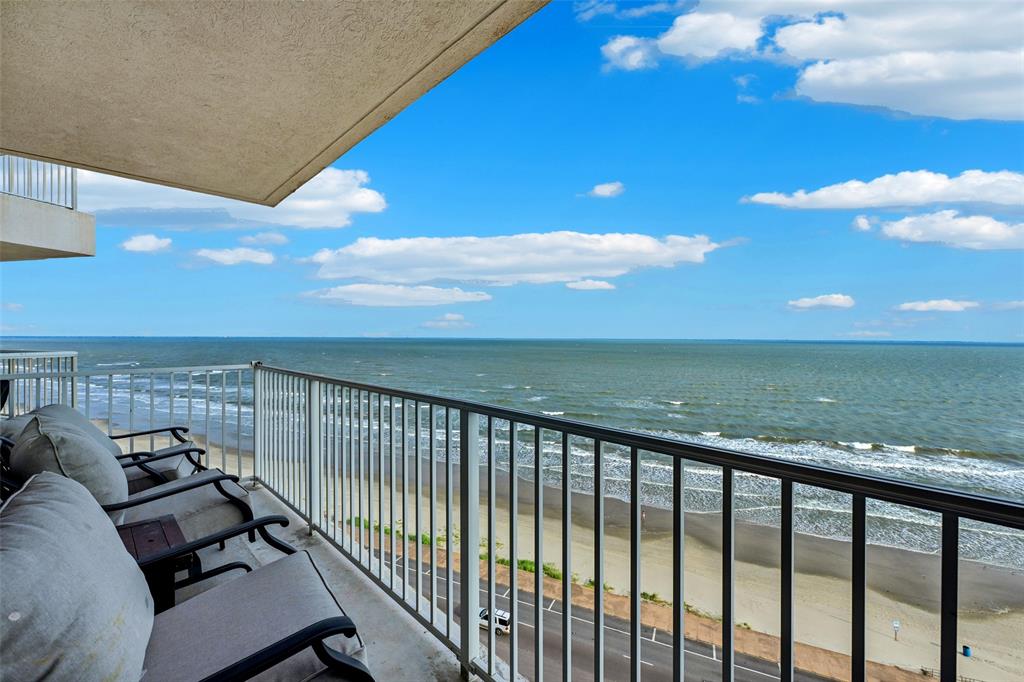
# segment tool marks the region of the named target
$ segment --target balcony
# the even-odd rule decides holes
[[[71,167],[10,154],[0,154],[0,261],[10,261],[95,255],[95,217],[77,210],[77,170]]]
[[[371,668],[378,679],[453,679],[462,672],[485,679],[804,680],[1018,679],[1024,670],[998,667],[989,654],[1020,645],[1013,632],[979,635],[971,616],[981,599],[1013,598],[1023,570],[989,564],[983,548],[993,533],[1024,540],[1024,504],[676,441],[525,412],[255,364],[247,365],[10,373],[0,376],[13,386],[6,414],[19,414],[46,400],[73,404],[109,434],[173,423],[189,425],[209,464],[248,481],[258,513],[286,513],[292,520],[287,540],[312,552],[367,640]],[[895,571],[921,597],[917,606],[933,646],[895,658],[878,654],[880,641],[895,636],[881,603],[891,550],[871,543],[872,529],[893,505],[912,508],[933,522],[934,548],[902,554]],[[814,644],[814,628],[835,626],[817,621],[804,589],[815,580],[829,585],[848,602],[849,649],[837,652]],[[826,498],[849,508],[848,541],[825,540],[807,529],[803,516]],[[270,549],[239,542],[207,558],[211,566],[243,557],[258,564],[276,558]],[[776,613],[771,623],[746,624],[744,599],[768,600]],[[479,610],[508,611],[508,633],[480,628]],[[768,500],[774,510],[771,525],[750,523],[751,503]],[[151,434],[129,444],[129,448],[150,450],[164,444]],[[846,567],[837,576],[820,572],[828,560]],[[25,389],[36,381],[58,388],[49,394]],[[697,565],[713,558],[713,580]],[[975,656],[963,656],[968,641]]]

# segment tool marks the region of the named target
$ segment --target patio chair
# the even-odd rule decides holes
[[[80,411],[63,404],[50,404],[31,411],[13,419],[22,421],[22,428],[33,415],[43,415],[65,421],[81,429],[120,461],[130,460],[144,463],[140,466],[126,471],[131,492],[142,490],[205,470],[199,457],[206,452],[185,437],[189,430],[187,426],[168,426],[108,436]],[[117,441],[162,433],[168,433],[178,444],[152,451],[124,453]],[[146,461],[154,455],[162,455],[161,459]]]
[[[176,479],[136,493],[129,493],[126,470],[157,460],[177,456],[172,453],[152,456],[145,460],[120,462],[109,456],[109,452],[85,431],[61,419],[55,419],[44,414],[34,414],[28,422],[10,453],[9,472],[19,485],[35,474],[47,471],[69,477],[84,485],[117,525],[173,515],[187,540],[200,538],[222,529],[253,520],[254,516],[248,501],[248,494],[238,483],[238,477],[210,468],[189,477]],[[250,540],[255,540],[255,533],[250,533]]]
[[[0,554],[4,562],[4,580],[0,582],[0,599],[5,617],[0,618],[0,678],[20,681],[74,679],[132,681],[242,680],[256,676],[284,680],[328,679],[373,682],[366,664],[366,652],[352,620],[346,615],[307,552],[295,553],[217,586],[154,616],[153,599],[140,567],[131,558],[99,505],[81,484],[48,472],[35,476],[0,508]]]

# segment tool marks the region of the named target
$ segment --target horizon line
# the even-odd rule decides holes
[[[990,340],[925,340],[882,338],[754,338],[722,337],[718,338],[650,337],[469,337],[447,336],[375,336],[371,335],[351,336],[280,336],[258,335],[253,336],[211,335],[127,335],[0,335],[0,344],[6,339],[164,339],[198,340],[202,339],[231,340],[328,340],[351,341],[511,341],[640,342],[697,342],[790,343],[833,343],[882,345],[889,344],[1007,345],[1013,346],[1024,345],[1024,341]]]

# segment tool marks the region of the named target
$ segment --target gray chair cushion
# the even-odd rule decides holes
[[[124,501],[128,496],[128,485],[124,472],[119,463],[82,430],[67,422],[36,414],[27,424],[12,450],[10,457],[10,466],[13,473],[24,479],[44,471],[56,473],[72,478],[86,487],[101,505]]]
[[[126,550],[109,519],[86,489],[69,478],[45,472],[30,479],[0,510],[0,564],[4,568],[0,585],[0,680],[138,680],[143,672],[144,655],[153,625],[153,602],[143,574]]]
[[[145,660],[146,680],[200,680],[276,642],[286,636],[323,619],[344,614],[307,553],[300,552],[281,559],[200,594],[156,616]],[[291,658],[257,677],[261,680],[301,680],[315,674],[324,667],[310,650]],[[332,648],[365,663],[365,650],[359,637],[335,636],[327,641]]]
[[[29,413],[10,418],[0,420],[0,435],[15,441],[17,440],[25,426],[32,417],[32,414]]]
[[[69,406],[61,404],[51,404],[32,410],[33,414],[42,415],[77,427],[114,456],[122,455],[120,447],[101,430],[92,423],[84,414]]]
[[[165,515],[173,515],[187,540],[194,540],[243,522],[242,512],[215,489],[215,485],[210,484],[133,507],[123,511],[123,518],[118,519],[115,512],[110,515],[117,524],[128,524]],[[128,496],[129,501],[161,491],[171,490],[220,475],[220,470],[208,470],[183,479],[175,480]],[[248,502],[248,494],[242,487],[231,481],[223,481],[222,486],[230,495]]]
[[[124,454],[117,442],[113,440],[82,413],[72,407],[61,404],[51,404],[33,410],[29,415],[38,414],[68,423],[79,428],[115,457]],[[156,462],[150,466],[172,480],[190,475],[194,468],[183,455]],[[140,490],[160,484],[145,471],[137,467],[124,470],[133,490]],[[165,449],[154,450],[158,454]]]

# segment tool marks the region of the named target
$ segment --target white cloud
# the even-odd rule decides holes
[[[795,309],[804,310],[821,307],[832,308],[850,308],[855,305],[855,301],[851,296],[843,294],[828,294],[814,297],[806,297],[788,301],[788,306]]]
[[[944,210],[933,213],[906,217],[899,220],[883,223],[881,229],[883,236],[908,242],[938,243],[957,248],[977,250],[991,250],[1024,249],[1024,223],[1007,223],[988,216],[977,215],[971,216],[960,216],[956,210]]]
[[[151,234],[144,234],[140,235],[136,235],[121,243],[121,247],[126,251],[151,253],[167,249],[173,241],[169,238],[161,238]]]
[[[843,336],[854,338],[887,338],[892,336],[892,332],[884,331],[861,330],[845,333]]]
[[[873,223],[872,219],[864,215],[858,215],[853,219],[852,226],[859,231],[869,231],[873,228]]]
[[[264,232],[255,234],[243,236],[239,238],[239,242],[246,245],[283,245],[289,242],[288,238],[283,234],[276,232]]]
[[[919,115],[966,119],[980,118],[1018,120],[1024,118],[1024,99],[1019,95],[1024,76],[1019,27],[1024,24],[1024,4],[1017,2],[881,2],[871,0],[704,0],[694,7],[687,6],[669,29],[654,39],[625,35],[615,37],[617,49],[609,41],[602,50],[608,68],[638,69],[654,66],[665,54],[680,57],[692,63],[735,56],[792,64],[799,70],[795,93],[819,101],[883,107]],[[642,58],[622,59],[629,50],[643,49]],[[643,41],[630,49],[629,40]]]
[[[746,17],[724,12],[719,13],[695,11],[676,18],[671,28],[659,37],[656,44],[661,53],[695,60],[709,60],[727,56],[732,53],[753,51],[762,33],[761,17]]]
[[[600,198],[611,198],[619,196],[625,191],[625,187],[623,183],[619,181],[611,181],[613,182],[601,183],[596,185],[588,192],[588,196]]]
[[[854,209],[927,205],[935,203],[969,203],[1014,206],[1024,206],[1024,174],[1010,171],[997,171],[967,170],[954,177],[925,170],[918,170],[883,175],[868,181],[852,180],[823,187],[809,192],[802,189],[790,194],[775,192],[757,193],[745,200],[750,202],[799,209]]]
[[[654,2],[646,4],[637,4],[629,1],[622,9],[614,2],[603,0],[588,0],[574,3],[574,11],[578,20],[582,22],[586,22],[599,16],[613,15],[617,18],[624,19],[633,19],[646,17],[655,14],[681,11],[691,0],[677,0]]]
[[[590,278],[616,277],[643,267],[673,267],[681,263],[703,263],[707,254],[726,245],[712,242],[707,236],[697,235],[692,237],[672,235],[660,239],[646,235],[617,233],[589,234],[567,231],[530,233],[491,237],[428,237],[392,239],[362,238],[343,248],[321,250],[308,260],[320,266],[316,275],[322,279],[349,278],[391,283],[419,283],[445,280],[507,286],[521,283],[538,284],[572,282]]]
[[[980,303],[972,301],[962,301],[946,299],[938,299],[934,300],[907,302],[899,305],[895,308],[900,311],[925,312],[962,312],[969,309],[978,307]]]
[[[252,227],[256,222],[301,228],[337,228],[349,226],[353,214],[363,212],[379,212],[385,210],[386,202],[382,194],[365,186],[371,181],[364,170],[344,170],[327,167],[274,208],[87,171],[79,171],[79,208],[88,212],[137,209],[152,210],[213,210],[226,212],[241,227]]]
[[[607,281],[588,279],[565,283],[567,288],[578,290],[614,290],[616,287],[611,283]]]
[[[238,248],[216,249],[200,249],[195,252],[196,257],[207,259],[222,265],[231,266],[246,263],[265,265],[272,264],[275,260],[274,254],[266,250],[243,247]]]
[[[19,312],[24,309],[24,305],[19,303],[10,302],[2,304],[2,309],[9,312]]]
[[[584,22],[589,21],[598,16],[616,14],[616,6],[614,2],[607,2],[603,0],[587,0],[580,2],[576,2],[573,7],[577,20]]]
[[[993,309],[1002,311],[1011,310],[1020,310],[1024,309],[1024,300],[1018,300],[1014,301],[1008,301],[996,303],[992,305]]]
[[[465,291],[459,288],[442,288],[430,286],[410,286],[387,284],[350,284],[314,291],[306,292],[304,296],[325,303],[374,307],[416,307],[446,305],[486,301],[491,300],[491,296],[485,292]]]
[[[881,107],[909,113],[964,120],[969,119],[1024,120],[1024,98],[1021,94],[1023,51],[949,52],[909,52],[816,63],[809,66],[800,74],[795,92],[817,101]]]
[[[438,318],[426,321],[421,326],[434,329],[462,329],[472,327],[472,323],[468,322],[462,314],[454,313],[446,313]]]
[[[606,62],[606,69],[618,69],[630,71],[657,67],[658,60],[658,48],[654,40],[632,36],[615,36],[602,46],[601,50]]]

